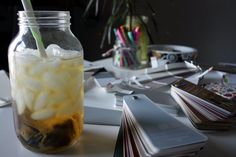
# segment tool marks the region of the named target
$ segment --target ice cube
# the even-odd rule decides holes
[[[56,75],[58,74],[54,74],[53,72],[45,72],[43,75],[43,80],[46,86],[51,89],[59,90],[61,87],[61,83],[60,78]]]
[[[22,97],[21,92],[18,92],[16,95],[15,99],[18,113],[20,116],[24,111],[26,106],[25,105],[23,95]]]
[[[47,65],[45,60],[40,61],[42,62],[38,62],[31,66],[29,72],[32,76],[38,75],[42,74],[42,72],[46,71],[48,67],[48,65]]]
[[[60,58],[65,59],[70,59],[75,58],[79,56],[79,53],[76,51],[67,50],[61,49]]]
[[[40,93],[37,98],[35,102],[34,110],[36,111],[42,109],[46,104],[48,100],[49,95],[48,92],[43,91],[43,92]]]
[[[35,54],[36,52],[32,50],[32,52],[26,53],[23,52],[23,54],[16,55],[16,64],[19,66],[27,66],[36,64],[38,61],[42,60],[42,58],[41,58],[36,54]]]
[[[50,57],[60,56],[60,53],[61,49],[58,45],[54,44],[50,44],[46,49],[47,56]]]
[[[53,67],[51,68],[56,69],[60,68],[61,62],[62,62],[59,58],[55,58],[54,60],[49,62],[49,67]]]
[[[63,59],[68,59],[78,57],[79,53],[77,51],[67,50],[63,49],[59,46],[55,44],[51,44],[46,48],[46,52],[49,57],[59,57]],[[82,53],[82,52],[80,53],[81,55]]]
[[[25,76],[20,76],[22,77],[22,81],[17,81],[20,83],[18,84],[23,83],[24,83],[24,86],[29,89],[35,92],[42,90],[42,82],[41,84],[40,80],[35,79],[35,78],[28,76],[23,77]]]
[[[27,108],[31,111],[32,111],[34,103],[33,102],[35,97],[34,92],[31,91],[26,89],[23,89],[22,92],[22,97],[24,100],[24,102]]]
[[[35,112],[31,114],[31,118],[35,120],[45,120],[54,116],[55,115],[55,111],[51,108],[46,108]]]
[[[57,73],[57,74],[53,72],[45,72],[43,76],[44,83],[51,89],[56,90],[63,90],[67,85],[68,87],[68,82],[70,79],[70,74],[69,76],[68,72],[64,71],[65,72]]]
[[[36,49],[25,48],[25,49],[19,50],[17,51],[22,53],[16,53],[17,56],[28,56],[29,55],[34,56],[38,58],[40,58],[41,57],[39,51]]]

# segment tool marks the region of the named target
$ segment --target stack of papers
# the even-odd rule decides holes
[[[100,72],[95,75],[94,76],[94,80],[95,82],[99,87],[106,88],[108,84],[113,82],[117,80],[114,76],[112,72],[111,72],[103,71],[105,72]]]
[[[232,99],[228,99],[219,95],[200,86],[192,83],[183,79],[179,80],[172,84],[171,90],[171,94],[176,101],[196,128],[200,129],[211,130],[215,130],[217,129],[222,130],[230,128],[234,124],[236,115],[236,101]]]
[[[115,153],[121,153],[125,157],[138,157],[167,156],[184,156],[193,155],[200,151],[203,147],[207,140],[207,137],[193,129],[188,127],[171,116],[160,108],[144,95],[138,94],[139,95],[125,96],[124,99],[124,106],[122,123],[120,132],[122,132],[122,137],[121,134],[117,137],[122,138],[123,142],[118,139],[114,156],[120,156]],[[123,149],[123,151],[119,150]]]

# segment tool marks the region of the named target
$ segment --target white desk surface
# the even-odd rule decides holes
[[[118,126],[93,125],[85,124],[85,128],[79,143],[72,148],[62,153],[58,154],[49,154],[51,155],[35,153],[28,150],[23,147],[17,138],[15,133],[13,120],[13,116],[12,112],[11,107],[0,108],[0,157],[52,157],[56,156],[67,157],[112,157],[114,151],[117,135],[119,130]],[[208,142],[204,148],[196,157],[236,157],[236,126],[228,131],[220,132],[215,131],[211,132],[205,132],[203,133],[209,137]],[[176,118],[188,125],[191,125],[188,119],[184,117],[180,117]],[[100,62],[101,64],[105,62]]]
[[[79,143],[72,148],[62,153],[58,154],[51,154],[51,155],[35,153],[28,150],[24,148],[18,140],[15,133],[13,122],[13,116],[11,107],[7,107],[3,108],[0,108],[0,156],[3,157],[52,157],[56,156],[65,157],[112,157],[114,150],[119,127],[117,126],[92,125],[86,124],[85,125],[84,131]],[[236,157],[236,128],[230,129],[232,130],[221,132],[210,132],[204,133],[208,136],[209,140],[205,147],[196,157]],[[180,120],[188,125],[189,125],[189,121],[185,118],[181,116]]]

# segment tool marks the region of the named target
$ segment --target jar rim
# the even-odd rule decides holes
[[[21,17],[33,17],[33,15],[36,17],[48,17],[46,18],[51,17],[66,17],[70,18],[70,12],[68,11],[58,11],[54,10],[56,11],[44,10],[37,10],[33,11],[18,11],[18,16]]]
[[[33,11],[18,11],[18,17],[19,25],[28,25],[32,26],[39,25],[44,26],[49,25],[53,26],[51,25],[70,25],[70,17],[71,19],[70,12],[68,11],[62,11],[52,10],[54,11],[48,10],[37,10]]]

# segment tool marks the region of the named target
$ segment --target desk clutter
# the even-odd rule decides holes
[[[153,67],[159,67],[168,64],[177,63],[187,61],[194,61],[197,57],[197,51],[195,48],[179,45],[170,45],[160,44],[158,45],[149,45],[149,56],[151,56],[150,60],[152,68]]]
[[[99,86],[104,88],[108,93],[114,93],[116,100],[114,107],[122,107],[123,111],[120,130],[118,135],[114,157],[127,156],[183,156],[189,156],[197,154],[203,148],[208,139],[202,134],[202,130],[216,131],[229,129],[235,125],[235,119],[236,107],[234,93],[235,95],[235,74],[227,73],[211,67],[204,71],[200,68],[196,66],[180,67],[176,69],[174,68],[160,70],[154,69],[147,69],[141,73],[141,72],[134,77],[130,77],[125,80],[119,79],[110,82],[103,78],[104,72],[97,76],[95,75],[96,82]],[[185,125],[178,121],[180,117],[186,117],[185,120],[190,122],[190,129],[186,123]],[[108,72],[106,76],[112,78],[112,73]],[[164,88],[170,89],[170,93],[165,92]],[[104,87],[104,79],[107,85]],[[177,63],[172,63],[172,65],[177,65]],[[188,70],[192,68],[196,70]]]
[[[139,28],[137,32],[136,29],[133,33],[129,31],[127,36],[127,31],[125,31],[124,27],[119,28],[121,29],[115,29],[115,33],[118,40],[117,39],[118,42],[113,47],[113,48],[102,54],[103,57],[112,56],[113,58],[113,65],[120,68],[129,69],[134,69],[132,70],[150,67],[154,68],[158,68],[165,65],[175,63],[180,63],[186,61],[191,62],[189,61],[194,61],[197,57],[197,50],[194,48],[185,46],[177,45],[169,45],[165,44],[153,45],[141,44],[144,42],[138,42],[139,39],[138,39],[134,41],[135,37],[139,36],[141,35],[135,35],[136,34],[140,34]],[[134,34],[133,38],[132,34]]]
[[[184,63],[173,63],[167,66],[142,70],[132,71],[135,76],[127,79],[117,78],[112,71],[105,70],[103,66],[93,65],[90,63],[86,63],[85,75],[89,73],[84,82],[88,82],[92,77],[97,89],[87,89],[85,86],[85,97],[87,96],[85,103],[85,123],[107,125],[121,125],[114,155],[114,157],[120,156],[188,156],[197,154],[203,148],[207,141],[207,137],[202,134],[200,130],[226,130],[231,128],[235,123],[236,108],[235,97],[236,78],[234,74],[218,71],[214,67],[205,71],[200,71],[200,68],[190,63],[182,62]],[[193,125],[189,127],[172,117],[183,116],[183,112]],[[164,88],[171,88],[170,93],[164,92]],[[96,106],[90,105],[96,101]],[[103,106],[107,103],[113,106]],[[87,100],[92,97],[93,101]],[[235,68],[231,68],[231,73],[234,69]]]
[[[114,155],[114,157],[118,156],[131,157],[141,157],[164,156],[187,156],[197,154],[203,147],[207,141],[207,137],[193,129],[188,127],[171,116],[166,112],[161,109],[158,105],[152,102],[149,98],[144,95],[140,95],[125,96],[124,101],[122,123],[119,134]]]

